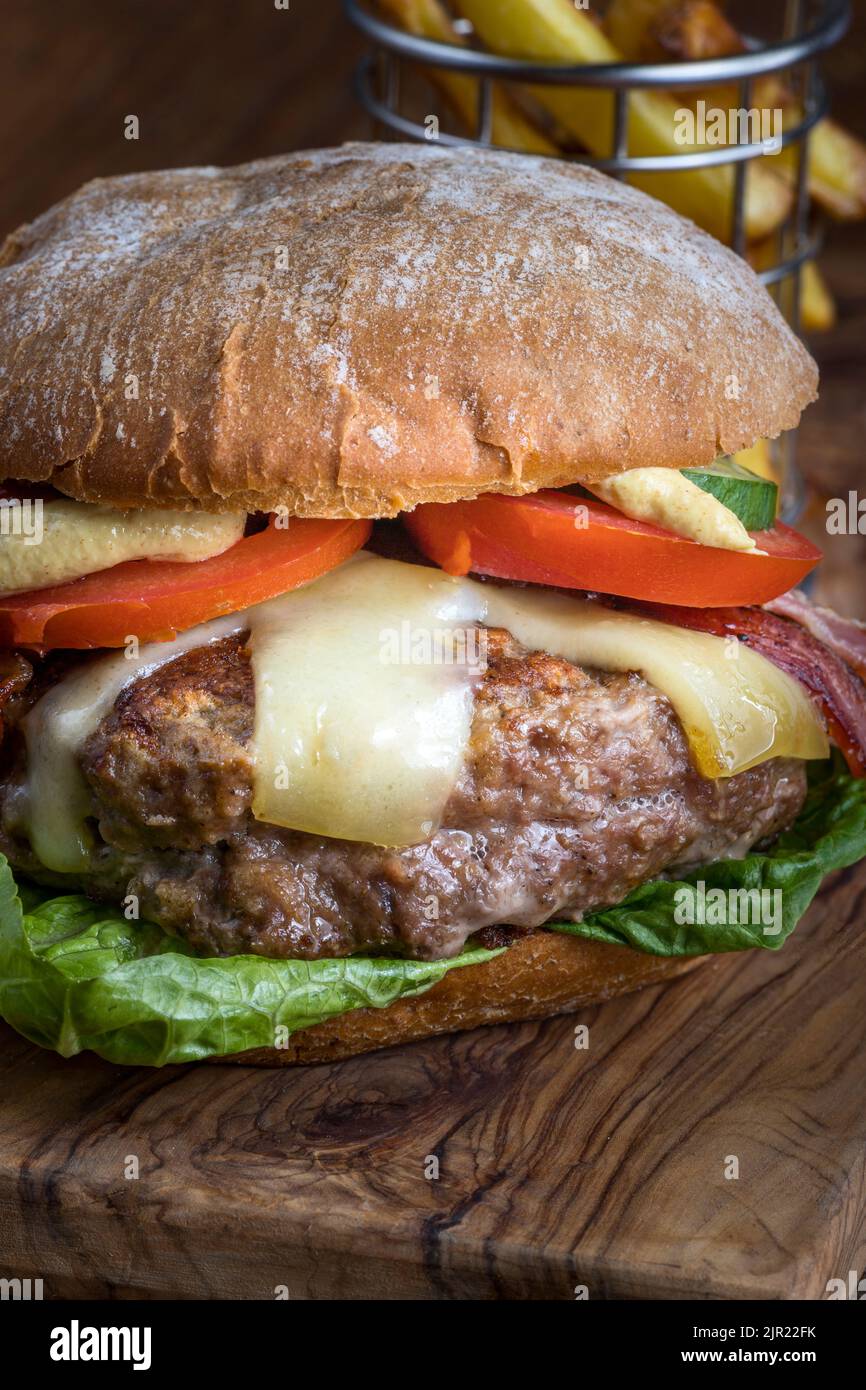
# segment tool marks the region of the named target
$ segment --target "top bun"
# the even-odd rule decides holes
[[[360,143],[229,167],[184,169],[95,180],[8,238],[0,251],[0,453],[5,477],[51,484],[72,497],[124,507],[157,506],[251,511],[286,506],[292,514],[321,517],[388,516],[424,501],[450,501],[492,491],[513,494],[592,480],[636,466],[696,466],[792,427],[816,391],[817,369],[747,264],[662,203],[576,163],[472,149]]]

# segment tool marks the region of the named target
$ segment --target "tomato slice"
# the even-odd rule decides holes
[[[547,489],[521,499],[486,494],[473,501],[422,505],[402,518],[420,550],[449,573],[464,574],[470,571],[507,579],[601,592],[663,603],[704,607],[761,604],[796,586],[821,558],[821,552],[797,532],[779,523],[771,530],[753,533],[761,554],[735,552],[702,545],[649,524],[631,520],[605,503]]]
[[[172,639],[177,633],[209,619],[234,612],[287,591],[336,567],[364,544],[372,530],[370,521],[294,519],[283,529],[273,517],[265,530],[244,538],[218,556],[197,562],[135,560],[50,588],[0,598],[0,646],[33,646],[43,649],[113,647],[124,645],[131,634],[141,642]]]

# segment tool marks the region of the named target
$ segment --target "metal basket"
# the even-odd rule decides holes
[[[473,47],[448,44],[412,35],[380,19],[359,0],[343,0],[347,16],[372,42],[374,49],[363,58],[356,72],[357,97],[374,121],[397,137],[428,142],[428,129],[401,111],[403,65],[450,69],[479,80],[477,127],[473,138],[439,131],[439,143],[468,146],[491,145],[493,85],[498,81],[610,89],[614,103],[613,141],[610,155],[562,154],[615,176],[729,164],[735,166],[730,243],[738,254],[745,254],[745,194],[748,163],[766,152],[760,141],[667,155],[635,156],[628,154],[628,94],[642,88],[707,88],[736,82],[741,108],[750,109],[754,80],[765,74],[786,72],[799,95],[803,119],[780,136],[781,147],[796,145],[795,194],[790,216],[775,233],[776,260],[758,275],[781,305],[783,284],[791,282],[786,315],[795,331],[800,331],[800,274],[803,264],[817,254],[821,244],[821,227],[811,215],[807,177],[809,132],[829,109],[816,58],[842,37],[850,20],[849,0],[786,0],[780,40],[769,43],[747,36],[747,52],[723,59],[655,64],[564,65],[506,58]],[[803,504],[803,488],[793,463],[793,434],[784,437],[776,452],[782,478],[782,512],[786,519],[797,515]]]

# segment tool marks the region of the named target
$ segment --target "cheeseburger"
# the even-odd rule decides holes
[[[777,518],[777,486],[760,443],[792,428],[816,392],[817,368],[746,264],[661,203],[577,164],[472,150],[360,144],[222,168],[185,169],[96,180],[9,237],[0,251],[0,707],[0,1014],[28,1038],[68,1056],[87,1048],[114,1062],[157,1064],[225,1057],[270,1064],[327,1060],[452,1030],[559,1013],[678,974],[712,953],[782,946],[828,872],[866,854],[866,631],[809,602],[800,589],[821,553]]]

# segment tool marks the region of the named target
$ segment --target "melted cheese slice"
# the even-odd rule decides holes
[[[55,872],[74,872],[86,869],[93,840],[86,821],[92,812],[90,795],[77,759],[84,742],[110,711],[123,688],[186,651],[245,629],[243,615],[233,615],[196,626],[169,643],[153,643],[142,648],[135,659],[121,652],[97,659],[75,670],[38,701],[22,721],[27,751],[27,780],[18,819],[41,863]]]
[[[363,552],[322,579],[250,610],[250,644],[256,692],[254,743],[256,756],[253,813],[260,820],[322,835],[395,846],[425,841],[437,826],[463,760],[471,726],[474,684],[481,675],[469,637],[479,611],[478,585],[466,584],[435,569],[383,560]]]
[[[238,614],[203,625],[169,644],[154,644],[134,663],[113,655],[72,674],[39,702],[23,722],[28,748],[27,824],[34,848],[44,864],[61,872],[81,869],[87,861],[89,798],[76,761],[79,748],[127,683],[183,651],[235,631],[248,630],[255,687],[253,814],[261,821],[301,831],[392,846],[423,842],[437,829],[466,754],[471,728],[474,686],[480,677],[478,625],[502,626],[529,649],[544,650],[579,665],[618,672],[637,671],[668,697],[682,724],[697,768],[705,777],[727,777],[773,757],[824,758],[829,746],[820,716],[801,685],[746,646],[535,588],[499,587],[361,553],[315,582]]]
[[[588,601],[533,588],[498,587],[362,553],[327,577],[250,611],[252,656],[256,687],[254,814],[261,820],[314,833],[396,846],[425,840],[438,825],[463,759],[471,725],[471,694],[478,664],[446,664],[440,648],[470,650],[468,625],[503,626],[528,648],[548,651],[579,665],[620,672],[638,671],[668,696],[681,721],[699,771],[706,777],[727,777],[775,756],[825,758],[829,747],[820,717],[800,684],[742,644],[604,608]],[[388,660],[389,636],[402,629],[428,642],[402,642],[397,661]]]
[[[0,530],[0,595],[45,588],[91,574],[130,560],[149,559],[196,562],[221,554],[242,537],[246,521],[245,513],[208,514],[154,509],[124,511],[72,501],[56,500],[41,505],[41,529],[31,524],[26,535],[7,522]]]
[[[607,609],[591,602],[541,590],[508,588],[490,593],[485,621],[506,627],[525,645],[554,653],[578,665],[616,672],[636,671],[668,697],[681,723],[697,770],[706,778],[729,777],[773,757],[823,758],[828,755],[828,740],[821,716],[801,684],[756,652],[738,642]]]

